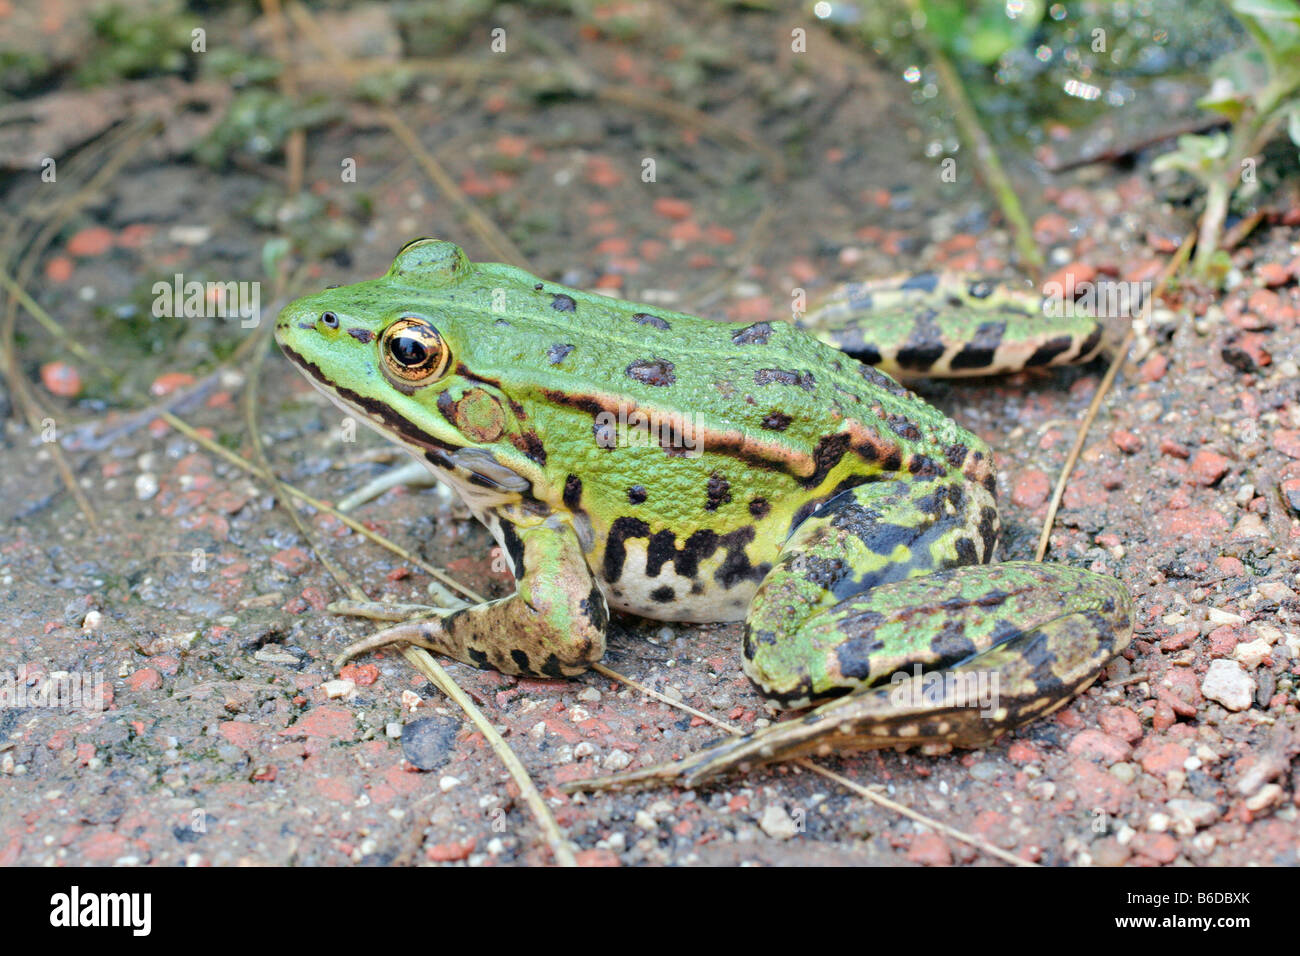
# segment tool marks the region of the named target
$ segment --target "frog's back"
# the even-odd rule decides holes
[[[565,408],[667,439],[664,450],[670,454],[684,445],[784,472],[806,490],[816,490],[847,457],[850,472],[909,471],[915,475],[967,468],[970,477],[982,482],[988,473],[982,445],[968,433],[887,376],[822,343],[786,322],[719,322],[534,281],[531,292],[519,292],[522,273],[508,266],[480,265],[461,287],[468,302],[483,302],[504,288],[507,298],[497,318],[482,316],[465,338],[466,366],[532,410],[545,438],[547,412]]]

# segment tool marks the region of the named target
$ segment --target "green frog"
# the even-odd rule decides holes
[[[348,648],[345,657],[393,643],[413,643],[477,667],[547,679],[580,674],[601,658],[611,609],[662,621],[745,622],[740,666],[777,705],[809,713],[714,745],[676,764],[614,779],[672,781],[691,788],[724,772],[803,755],[902,745],[981,747],[1006,730],[1053,712],[1094,681],[1132,636],[1133,608],[1126,587],[1112,578],[1069,566],[1021,561],[992,563],[999,534],[994,461],[987,445],[875,366],[903,375],[976,374],[1087,360],[1101,347],[1101,329],[1091,318],[1053,320],[989,284],[929,275],[894,284],[849,286],[802,322],[718,322],[560,286],[509,265],[474,263],[452,242],[423,238],[403,246],[386,275],[297,299],[281,312],[274,332],[286,356],[329,399],[413,453],[422,471],[448,483],[500,544],[518,585],[513,596],[477,604],[429,609]]]

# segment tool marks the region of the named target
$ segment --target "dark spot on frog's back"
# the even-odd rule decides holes
[[[604,631],[609,621],[608,607],[603,594],[598,585],[594,584],[588,595],[580,604],[580,610],[595,629],[599,631]]]
[[[911,456],[908,461],[908,471],[917,478],[934,478],[943,474],[943,469],[932,459],[925,455],[917,454]]]
[[[997,510],[987,506],[981,508],[978,524],[978,530],[984,546],[984,556],[987,561],[992,554],[997,540]]]
[[[562,293],[553,293],[552,309],[561,312],[576,313],[576,301],[569,295]]]
[[[891,430],[900,437],[910,441],[920,441],[921,433],[913,421],[904,416],[891,413],[888,417],[888,423]]]
[[[554,344],[548,348],[546,355],[547,363],[553,365],[559,365],[574,350],[575,346],[571,344]]]
[[[767,430],[778,431],[784,431],[790,424],[792,420],[790,416],[781,412],[773,411],[764,417],[761,423],[761,427]]]
[[[964,462],[968,453],[968,448],[964,445],[959,443],[945,447],[945,458],[953,468],[959,468]]]
[[[672,385],[676,381],[674,364],[668,361],[656,359],[651,360],[644,359],[631,362],[626,369],[626,374],[633,379],[650,386],[663,387]]]
[[[840,460],[850,446],[851,438],[846,432],[822,436],[813,452],[814,468],[813,474],[800,482],[806,487],[815,487],[821,483]]]
[[[658,316],[646,313],[636,313],[631,316],[632,320],[638,324],[662,330],[670,330],[670,325],[666,320]]]
[[[767,344],[773,331],[772,326],[767,322],[758,322],[736,332],[732,336],[732,342],[737,345]]]
[[[859,372],[863,379],[872,385],[883,389],[899,397],[905,397],[909,395],[909,391],[894,380],[878,370],[865,358],[860,358],[861,362],[867,363],[859,366]],[[875,357],[874,362],[880,362],[880,353],[873,349]]]
[[[714,473],[708,479],[706,487],[706,510],[714,511],[723,504],[729,503],[732,499],[729,482],[721,475]]]
[[[627,488],[627,499],[630,504],[637,505],[644,503],[647,498],[647,492],[644,486],[640,485],[635,485]]]
[[[792,386],[797,386],[809,391],[815,389],[815,378],[812,372],[777,369],[757,369],[754,374],[755,383],[759,385],[767,385],[774,384]]]
[[[770,506],[768,502],[765,498],[758,497],[751,499],[748,505],[748,510],[753,517],[761,519],[767,515],[770,510]]]
[[[347,333],[362,344],[369,344],[373,339],[373,334],[370,330],[362,328],[348,328]]]

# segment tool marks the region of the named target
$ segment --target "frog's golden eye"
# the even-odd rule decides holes
[[[397,384],[420,385],[439,379],[450,364],[450,351],[436,329],[422,318],[404,317],[392,323],[382,334],[381,351],[385,371]]]

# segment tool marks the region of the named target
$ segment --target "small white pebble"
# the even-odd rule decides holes
[[[587,686],[577,696],[578,700],[589,703],[598,702],[601,698],[601,692],[594,687]]]
[[[1206,610],[1208,619],[1211,623],[1218,625],[1239,625],[1245,623],[1245,619],[1237,614],[1216,608],[1210,608]]]
[[[1250,708],[1256,688],[1255,680],[1243,670],[1240,664],[1235,661],[1219,659],[1211,662],[1201,686],[1202,694],[1207,698],[1218,702],[1230,711],[1242,711]]]
[[[1270,653],[1271,647],[1267,641],[1261,638],[1245,643],[1239,644],[1234,648],[1233,657],[1249,669],[1256,669]]]
[[[345,698],[355,693],[356,686],[355,682],[349,679],[334,679],[321,683],[321,688],[327,699],[336,699]]]
[[[402,735],[403,726],[400,722],[392,721],[385,724],[385,732],[388,737],[394,739],[399,739]]]
[[[1275,783],[1268,783],[1253,795],[1244,801],[1245,806],[1253,812],[1272,806],[1280,802],[1283,795],[1282,787]]]
[[[88,634],[98,629],[102,623],[102,613],[96,610],[91,610],[84,616],[82,624],[82,631]]]
[[[760,828],[771,838],[781,840],[789,840],[798,833],[798,827],[783,806],[773,803],[766,807],[759,823]]]
[[[620,749],[612,749],[605,757],[601,765],[605,770],[612,771],[618,771],[626,769],[630,764],[631,760],[630,755]]]
[[[152,499],[159,492],[159,483],[156,475],[146,472],[138,475],[134,482],[134,489],[137,499],[143,501]]]
[[[440,778],[439,783],[440,789],[444,792],[448,792],[453,789],[461,783],[460,779],[453,776],[448,775]]]

